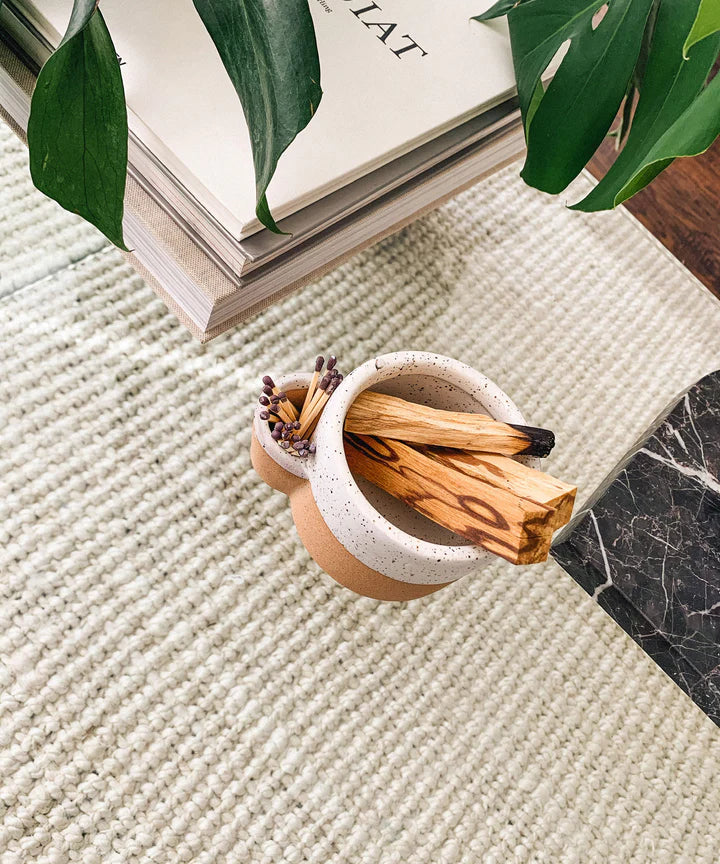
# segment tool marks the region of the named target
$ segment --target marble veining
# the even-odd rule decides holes
[[[580,584],[719,726],[720,722],[720,372],[715,372],[698,382],[669,407],[595,493],[554,544],[551,554]]]

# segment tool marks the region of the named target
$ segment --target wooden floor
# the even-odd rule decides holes
[[[703,282],[710,291],[720,298],[720,138],[706,153],[698,157],[677,160],[646,188],[627,202],[626,207],[680,260]],[[614,159],[614,144],[609,139],[601,146],[589,166],[595,176],[602,176]]]

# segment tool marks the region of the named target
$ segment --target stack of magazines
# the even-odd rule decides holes
[[[124,228],[133,264],[188,328],[201,340],[209,339],[340,263],[352,254],[391,233],[474,182],[518,157],[524,148],[508,34],[504,22],[480,24],[469,19],[491,4],[482,0],[455,0],[451,5],[424,0],[310,0],[321,65],[323,97],[315,117],[284,154],[268,190],[268,202],[285,235],[277,235],[264,228],[255,217],[255,190],[249,135],[238,98],[191,0],[103,0],[102,9],[121,62],[130,127],[129,166]],[[34,78],[67,27],[73,0],[5,0],[0,7],[0,112],[22,136],[26,127]]]

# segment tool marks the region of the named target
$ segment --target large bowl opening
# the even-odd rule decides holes
[[[401,374],[365,389],[398,397],[425,406],[446,410],[490,414],[488,408],[465,391],[440,377],[414,373]],[[473,546],[469,540],[439,525],[357,474],[353,473],[353,479],[369,504],[398,529],[417,539],[444,546]]]

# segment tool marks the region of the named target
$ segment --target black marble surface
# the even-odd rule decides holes
[[[720,725],[720,371],[705,377],[673,404],[612,473],[554,543],[551,554],[696,703],[714,722]]]

